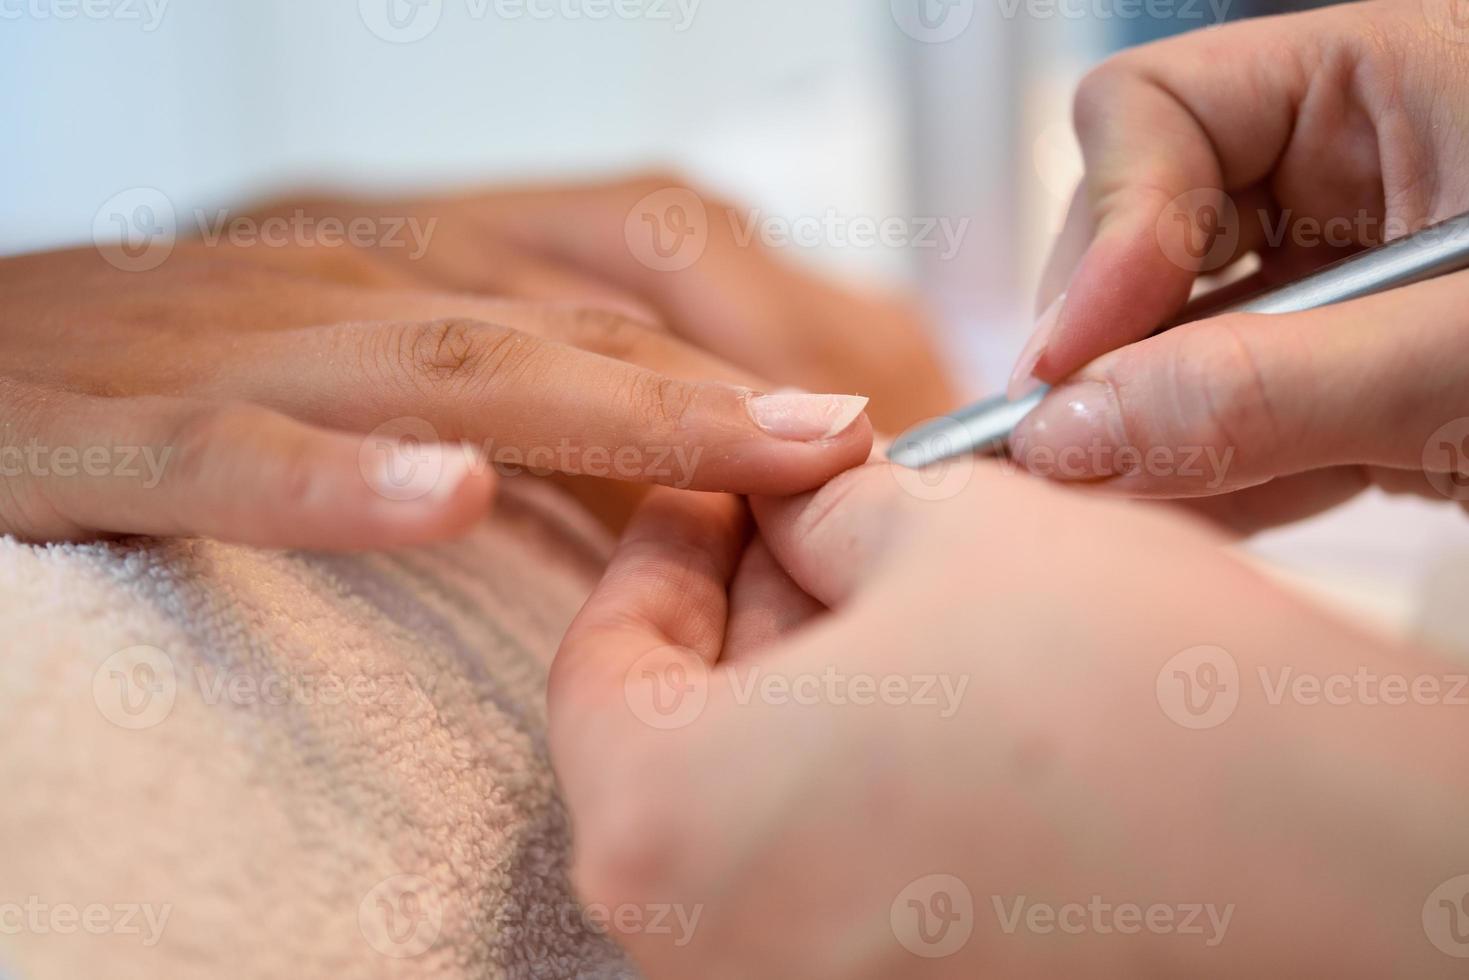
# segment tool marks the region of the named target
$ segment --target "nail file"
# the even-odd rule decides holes
[[[1182,316],[1162,330],[1224,313],[1285,314],[1315,309],[1433,279],[1469,268],[1469,212],[1423,229],[1415,234],[1365,251],[1317,271],[1300,280],[1224,306],[1208,295],[1189,305]],[[917,470],[967,453],[990,455],[1003,453],[1016,426],[1042,402],[1050,389],[1044,387],[1013,401],[1001,396],[985,400],[913,429],[894,440],[887,457],[894,463]]]

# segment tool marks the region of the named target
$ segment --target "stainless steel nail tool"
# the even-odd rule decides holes
[[[1206,296],[1192,304],[1167,329],[1210,316],[1228,313],[1285,314],[1314,309],[1395,289],[1469,268],[1469,212],[1429,227],[1410,236],[1367,250],[1317,271],[1298,281],[1222,307]],[[891,462],[916,470],[967,453],[994,454],[1003,452],[1015,427],[1043,401],[1049,389],[1043,388],[1013,402],[1002,396],[985,400],[913,429],[894,441],[887,456]]]

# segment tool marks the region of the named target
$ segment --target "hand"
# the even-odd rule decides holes
[[[601,912],[650,977],[1151,977],[1456,975],[1457,965],[1423,936],[1424,901],[1469,860],[1460,829],[1469,813],[1469,772],[1455,754],[1426,748],[1462,742],[1463,720],[1442,707],[1271,700],[1255,679],[1373,672],[1437,678],[1445,665],[1388,647],[1324,620],[1222,554],[1214,537],[1167,514],[1063,493],[987,468],[956,498],[935,504],[906,495],[887,466],[846,472],[814,496],[754,502],[761,535],[750,544],[741,505],[723,496],[654,493],[559,652],[549,687],[552,755],[574,824],[576,880],[584,900]],[[1174,657],[1206,643],[1238,669],[1233,715],[1194,730],[1174,721]],[[1030,910],[1087,908],[1095,895],[1108,906],[1161,906],[1173,925],[1144,928],[1072,911],[1049,931]],[[914,908],[938,915],[921,931]]]
[[[838,285],[807,272],[755,238],[745,242],[737,232],[743,218],[738,208],[672,175],[648,175],[613,182],[507,188],[406,202],[375,202],[329,198],[287,202],[265,209],[260,216],[304,214],[339,218],[386,215],[415,218],[418,229],[434,228],[424,248],[398,247],[378,250],[401,273],[443,289],[544,301],[575,302],[618,310],[640,319],[657,321],[678,337],[773,384],[815,391],[859,392],[872,398],[868,413],[880,431],[894,432],[953,409],[957,395],[940,364],[933,337],[912,303],[900,297]],[[690,265],[668,271],[645,264],[629,242],[629,226],[664,199],[703,212],[688,219],[707,232],[707,242]]]
[[[205,535],[267,547],[376,548],[438,540],[458,533],[484,514],[494,477],[478,450],[502,464],[696,488],[780,493],[810,488],[868,457],[872,436],[858,397],[755,395],[758,381],[641,320],[599,307],[490,298],[428,287],[365,249],[181,244],[162,266],[146,273],[123,272],[92,250],[20,257],[0,262],[0,415],[5,421],[0,440],[0,532],[40,541],[118,534]],[[405,437],[425,444],[405,452]]]
[[[1290,280],[1321,264],[1469,209],[1468,155],[1457,135],[1469,121],[1462,93],[1469,53],[1445,2],[1407,0],[1349,5],[1221,27],[1123,53],[1090,75],[1077,95],[1076,122],[1088,169],[1045,277],[1041,304],[1050,306],[1016,372],[1012,393],[1037,379],[1060,386],[1017,435],[1020,458],[1035,470],[1132,494],[1185,497],[1241,491],[1209,505],[1210,512],[1245,530],[1300,517],[1339,503],[1370,483],[1442,497],[1424,471],[1439,475],[1469,472],[1462,432],[1448,440],[1440,429],[1469,416],[1469,369],[1458,355],[1469,323],[1462,312],[1465,277],[1323,311],[1285,317],[1224,316],[1144,340],[1182,308],[1201,273],[1229,274],[1244,257],[1257,254],[1262,268],[1236,291]],[[1452,454],[1435,448],[1446,440],[1457,444]]]

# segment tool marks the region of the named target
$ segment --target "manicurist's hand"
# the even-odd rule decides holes
[[[1245,529],[1298,517],[1337,503],[1372,482],[1398,490],[1463,498],[1469,462],[1468,278],[1462,277],[1332,309],[1286,317],[1225,316],[1144,340],[1182,308],[1201,274],[1228,273],[1235,261],[1257,254],[1262,268],[1239,291],[1292,279],[1355,250],[1408,234],[1469,208],[1469,152],[1460,136],[1469,121],[1469,33],[1453,16],[1452,4],[1435,0],[1391,0],[1230,25],[1133,50],[1109,60],[1082,84],[1075,110],[1087,171],[1045,277],[1041,306],[1048,307],[1011,383],[1015,394],[1040,380],[1058,388],[1017,434],[1017,457],[1037,472],[1141,495],[1194,496],[1242,490],[1207,506],[1214,515]]]
[[[868,457],[872,435],[860,396],[758,393],[761,382],[614,303],[598,305],[571,294],[559,301],[451,290],[368,249],[228,241],[180,243],[156,269],[129,272],[128,256],[89,249],[0,260],[0,532],[39,542],[114,534],[203,535],[265,546],[372,548],[430,541],[454,535],[483,515],[495,476],[487,463],[697,489],[786,494],[811,488]],[[468,265],[475,254],[453,253]]]
[[[988,467],[951,500],[927,502],[903,490],[911,476],[873,465],[844,474],[813,496],[755,502],[756,537],[740,502],[720,495],[654,493],[559,652],[550,684],[552,754],[573,820],[580,893],[651,977],[1158,977],[1460,975],[1443,909],[1469,862],[1461,826],[1469,814],[1469,766],[1442,746],[1462,743],[1465,719],[1445,702],[1372,700],[1373,689],[1296,688],[1295,679],[1399,676],[1454,689],[1448,666],[1354,633],[1294,601],[1220,551],[1214,534],[1168,513],[1060,491]]]

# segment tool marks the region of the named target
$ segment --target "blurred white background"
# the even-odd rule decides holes
[[[0,130],[8,139],[0,164],[0,253],[90,242],[97,209],[120,191],[158,188],[181,210],[222,206],[307,184],[337,183],[372,191],[673,168],[775,215],[876,219],[940,217],[969,221],[958,255],[929,248],[856,248],[831,242],[792,253],[845,275],[919,288],[927,299],[972,393],[1000,384],[1027,331],[1035,277],[1081,165],[1068,126],[1069,92],[1083,72],[1123,39],[1203,24],[1150,24],[1059,9],[1049,0],[296,0],[0,0]],[[1469,523],[1453,507],[1370,498],[1310,525],[1269,535],[1251,547],[1291,575],[1391,626],[1463,634],[1463,616],[1435,600],[1469,555]]]

